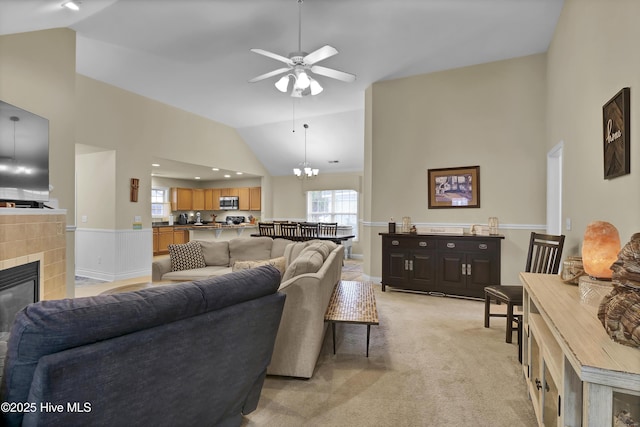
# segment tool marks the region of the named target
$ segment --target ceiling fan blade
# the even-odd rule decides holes
[[[258,76],[253,78],[254,79],[249,80],[249,83],[253,83],[281,74],[290,70],[290,68],[281,68],[276,70],[275,70]]]
[[[253,52],[285,63],[293,67],[293,63],[290,59],[278,54],[273,53],[262,49],[250,49],[252,53]]]
[[[356,80],[356,75],[345,72],[316,65],[311,67],[310,71],[314,73],[346,82],[352,82]]]
[[[326,45],[322,47],[307,55],[303,58],[304,64],[311,65],[335,55],[338,53],[337,49],[329,45]]]

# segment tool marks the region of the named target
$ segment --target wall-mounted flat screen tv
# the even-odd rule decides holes
[[[0,101],[0,200],[11,201],[33,201],[40,202],[49,200],[49,120],[10,104]]]

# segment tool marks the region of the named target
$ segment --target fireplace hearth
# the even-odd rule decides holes
[[[0,341],[7,341],[9,332],[14,320],[16,313],[29,304],[38,301],[40,293],[39,284],[39,272],[40,270],[39,261],[37,261],[5,269],[0,271]]]

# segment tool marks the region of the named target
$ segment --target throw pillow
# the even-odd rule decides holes
[[[257,267],[265,265],[269,265],[273,266],[279,270],[282,276],[285,272],[286,265],[284,256],[271,259],[267,260],[245,261],[237,261],[233,264],[232,269],[233,272],[247,269],[251,269]]]
[[[206,267],[206,265],[200,244],[196,240],[185,244],[172,244],[168,245],[172,271],[179,271]]]

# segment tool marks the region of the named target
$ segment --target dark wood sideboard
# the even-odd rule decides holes
[[[405,289],[479,298],[484,298],[484,287],[488,285],[500,284],[501,260],[501,241],[505,237],[501,235],[486,236],[391,233],[379,233],[382,237],[382,292],[389,286]]]

